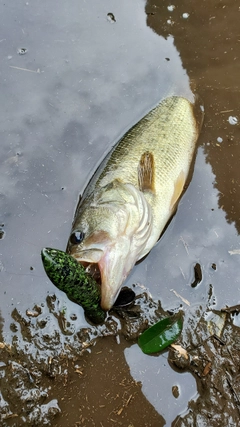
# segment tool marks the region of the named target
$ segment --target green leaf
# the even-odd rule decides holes
[[[177,339],[180,334],[182,330],[183,323],[181,317],[176,318],[175,316],[173,317],[164,318],[145,331],[139,336],[138,340],[138,344],[144,353],[148,354],[155,353],[161,351],[171,344]]]

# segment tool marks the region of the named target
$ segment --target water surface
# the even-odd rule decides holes
[[[231,0],[225,4],[216,0],[200,2],[132,1],[112,2],[80,1],[67,2],[50,0],[38,4],[22,1],[0,4],[2,20],[0,44],[2,62],[1,73],[1,136],[0,203],[1,243],[0,304],[2,320],[2,338],[10,343],[13,335],[22,340],[21,331],[13,328],[12,311],[16,308],[23,313],[36,304],[45,304],[47,295],[55,293],[60,302],[59,309],[66,308],[68,313],[77,317],[74,324],[75,331],[87,326],[82,309],[72,303],[49,282],[43,270],[40,257],[41,248],[46,246],[65,249],[77,200],[100,161],[122,134],[165,96],[173,93],[191,98],[192,91],[196,91],[205,103],[205,120],[200,137],[193,178],[180,203],[177,213],[158,244],[144,261],[134,268],[125,285],[137,284],[140,293],[144,285],[155,300],[160,299],[164,309],[174,310],[182,305],[185,310],[191,310],[175,293],[188,300],[191,307],[206,304],[211,284],[215,309],[239,303],[239,236],[240,226],[239,145],[240,141],[239,84],[240,67],[239,52],[239,2]],[[141,381],[143,393],[168,425],[186,408],[189,398],[196,396],[197,390],[194,377],[182,377],[163,364],[159,373],[158,359],[139,355],[139,350],[133,346],[124,351],[131,374],[136,381]],[[174,400],[171,391],[173,384],[179,384],[182,391],[174,411],[169,412],[164,402]],[[194,264],[201,264],[203,279],[197,287],[192,288]],[[45,305],[42,309],[44,315],[49,316],[49,330],[53,331],[57,324],[56,318],[50,314]],[[72,398],[72,414],[80,404],[80,397]],[[124,346],[119,346],[119,357],[123,356]],[[103,350],[108,358],[108,345]],[[109,12],[114,15],[115,20],[109,19]],[[114,347],[117,361],[118,345]],[[117,363],[109,368],[117,370]],[[154,387],[149,386],[154,377]],[[64,419],[59,417],[59,427]],[[102,364],[99,369],[104,372]]]

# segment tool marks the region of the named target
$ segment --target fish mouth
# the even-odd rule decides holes
[[[119,293],[122,283],[126,278],[130,269],[130,268],[125,269],[126,260],[125,256],[120,256],[120,250],[121,244],[115,244],[104,249],[89,249],[70,253],[78,262],[84,266],[86,270],[101,286],[101,306],[103,310],[107,311],[111,309]],[[128,253],[127,249],[125,253]]]
[[[106,282],[106,273],[104,276],[102,261],[105,257],[104,256],[104,251],[99,249],[87,249],[89,250],[84,250],[77,252],[70,252],[71,256],[72,256],[84,267],[86,272],[91,275],[96,282],[100,285],[101,289],[101,305],[104,310],[109,310],[113,304],[115,300],[115,296],[111,296],[111,300],[113,303],[106,305],[103,300],[107,299],[102,296],[106,294],[105,289],[107,286],[107,295],[109,292],[110,288]]]
[[[98,262],[99,262],[102,256],[103,252],[102,250],[85,250],[87,251],[76,252],[71,254],[85,269],[87,273],[91,275],[96,282],[100,285],[101,285],[101,275],[99,266]]]
[[[70,253],[76,260],[82,264],[84,262],[91,264],[89,263],[98,263],[101,259],[103,255],[103,250],[101,249],[85,249],[87,250],[75,251],[70,251]]]
[[[101,306],[103,310],[108,311],[113,306],[116,299],[117,299],[120,288],[114,293],[112,291],[111,286],[109,286],[110,283],[106,277],[102,266],[100,262],[99,263],[89,262],[77,259],[78,262],[84,267],[86,272],[98,283],[101,288]]]
[[[86,272],[101,286],[101,274],[98,263],[88,263],[83,261],[83,262],[80,263],[85,267]]]

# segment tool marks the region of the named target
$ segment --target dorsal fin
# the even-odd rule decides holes
[[[154,165],[154,159],[153,154],[148,151],[147,151],[143,153],[139,162],[138,169],[138,183],[140,191],[144,192],[145,191],[149,191],[153,192],[155,191],[154,186],[154,172],[155,174]]]

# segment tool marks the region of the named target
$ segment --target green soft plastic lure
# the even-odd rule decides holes
[[[95,324],[104,322],[106,316],[106,312],[102,310],[100,305],[101,297],[101,292],[100,285],[85,271],[84,267],[80,264],[71,256],[60,250],[49,248],[44,248],[41,252],[42,261],[47,275],[54,285],[60,290],[65,292],[70,299],[82,306],[88,319]]]

